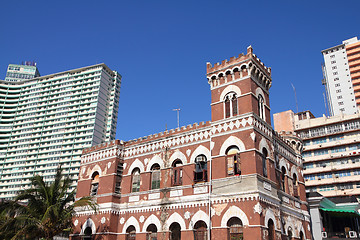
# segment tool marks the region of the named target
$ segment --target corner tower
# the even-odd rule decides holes
[[[253,52],[253,49],[250,45],[247,49],[247,55],[241,54],[237,57],[231,57],[229,61],[225,60],[212,66],[211,63],[207,63],[207,78],[211,88],[211,98],[212,122],[215,122],[224,119],[233,117],[252,112],[254,113],[271,126],[271,123],[269,97],[269,91],[272,82],[271,77],[271,68],[267,68]]]

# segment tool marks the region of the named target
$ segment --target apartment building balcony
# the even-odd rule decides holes
[[[14,120],[14,118],[1,118],[1,123],[3,123],[7,124],[8,123],[12,123]]]
[[[352,74],[351,72],[351,77],[353,78],[357,78],[360,77],[360,72],[358,69],[356,72],[355,70]]]
[[[335,185],[339,184],[355,182],[359,182],[360,180],[360,176],[358,175],[345,176],[343,177],[339,176],[337,177],[334,172],[334,174],[332,178],[317,178],[314,180],[307,179],[305,182],[306,187],[320,186],[323,185]]]
[[[304,169],[304,176],[317,173],[329,172],[333,172],[350,169],[359,169],[360,167],[360,162],[350,163],[349,162],[346,164],[325,164],[321,167],[316,167]]]
[[[346,138],[341,140],[328,142],[325,143],[315,144],[308,146],[304,146],[304,151],[308,151],[322,149],[327,148],[344,145],[348,145],[352,143],[359,143],[360,141],[360,139],[356,137],[352,137],[350,138]]]

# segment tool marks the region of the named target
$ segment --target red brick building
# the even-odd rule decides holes
[[[92,195],[96,197],[99,208],[97,215],[87,209],[78,209],[74,222],[75,230],[72,239],[188,239],[252,239],[311,239],[300,151],[302,147],[301,141],[295,135],[285,139],[272,130],[271,124],[269,98],[269,89],[271,85],[271,69],[264,65],[249,46],[247,54],[213,65],[207,63],[207,76],[211,91],[211,105],[212,117],[211,122],[196,124],[126,142],[118,140],[83,150],[77,192],[77,197]]]

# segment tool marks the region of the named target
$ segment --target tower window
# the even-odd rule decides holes
[[[232,240],[233,239],[243,240],[243,225],[241,220],[237,217],[233,217],[229,219],[227,223],[228,229],[228,239]]]
[[[197,240],[206,240],[207,238],[207,226],[205,222],[200,220],[201,221],[196,222],[196,224],[194,226],[194,239]]]
[[[226,153],[227,169],[227,174],[230,175],[236,175],[241,174],[241,170],[240,157],[239,150],[236,146],[232,146],[231,148],[230,146]]]
[[[298,183],[296,174],[294,172],[293,176],[293,180],[292,178],[293,182],[293,186],[294,196],[297,198],[299,198]]]
[[[225,116],[226,118],[237,115],[238,114],[237,97],[235,93],[233,92],[229,93],[225,96],[224,105],[225,103]]]
[[[207,181],[207,160],[205,156],[204,155],[200,155],[196,157],[195,162],[194,178],[194,182],[195,182]]]
[[[264,148],[263,147],[262,154],[262,160],[263,172],[263,176],[266,177],[268,176],[267,169],[267,161],[268,153],[266,149]]]
[[[99,179],[99,174],[98,172],[94,172],[92,176],[91,186],[91,190],[90,195],[92,196],[96,196],[98,191]]]
[[[126,231],[126,240],[135,240],[136,238],[136,230],[134,226],[132,225],[128,227]]]
[[[182,167],[183,165],[181,160],[179,159],[176,159],[172,165],[173,168],[172,183],[173,186],[182,185],[182,179],[183,171]]]
[[[282,167],[281,170],[281,179],[280,177],[281,183],[281,189],[285,192],[286,192],[285,187],[286,170],[285,167]]]
[[[159,164],[154,164],[151,168],[151,189],[159,189],[160,187],[160,174],[161,176],[160,168]]]
[[[132,172],[132,192],[139,192],[140,188],[140,170],[139,168],[135,168]]]
[[[264,120],[265,120],[265,113],[264,104],[264,100],[263,96],[259,94],[258,99],[258,105],[259,117]]]

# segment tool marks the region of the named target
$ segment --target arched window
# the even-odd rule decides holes
[[[227,223],[228,231],[228,239],[231,240],[243,240],[243,225],[241,220],[237,217],[233,217],[229,219]]]
[[[227,71],[225,74],[226,80],[228,82],[232,81],[232,76],[231,71]]]
[[[265,120],[265,113],[264,104],[264,100],[263,96],[259,94],[258,97],[258,107],[259,117],[264,120]]]
[[[198,221],[194,226],[194,240],[207,240],[207,226],[205,222],[203,221]]]
[[[91,189],[90,195],[93,196],[97,195],[99,182],[99,174],[97,171],[92,174]]]
[[[262,151],[262,164],[263,172],[263,176],[266,177],[268,176],[267,169],[267,161],[268,153],[266,148],[263,148]]]
[[[157,228],[155,224],[151,224],[147,227],[146,231],[147,233],[146,237],[146,240],[157,240]]]
[[[297,198],[299,198],[299,194],[298,191],[299,193],[298,184],[297,177],[295,173],[293,175],[293,180],[292,178],[293,182],[293,186],[294,196]]]
[[[172,181],[172,185],[175,186],[182,185],[182,180],[183,170],[182,168],[183,164],[181,160],[179,159],[178,159],[174,161],[172,165],[173,171]]]
[[[135,168],[132,172],[132,192],[139,192],[140,188],[140,170],[139,168]]]
[[[268,234],[269,238],[267,239],[271,240],[275,240],[275,230],[274,223],[272,219],[269,219],[268,224]]]
[[[301,230],[300,235],[300,240],[304,240],[304,234]]]
[[[240,156],[238,147],[234,146],[232,146],[228,148],[226,152],[227,172],[228,175],[236,175],[241,174],[241,169]]]
[[[159,189],[160,187],[160,176],[161,174],[160,169],[160,165],[158,164],[154,164],[151,168],[151,189]]]
[[[226,118],[237,115],[238,113],[237,98],[236,93],[232,92],[231,92],[226,95],[224,100],[225,108],[225,116]]]
[[[194,178],[194,182],[198,182],[207,181],[207,160],[205,156],[206,155],[200,155],[195,158],[195,163]]]
[[[288,240],[293,240],[293,236],[292,229],[290,226],[288,229]]]
[[[175,222],[171,224],[169,228],[170,232],[170,240],[181,240],[181,227],[179,223]]]
[[[132,225],[128,227],[126,231],[126,240],[135,240],[136,238],[136,230],[134,226]]]
[[[123,165],[122,163],[118,163],[117,168],[116,176],[115,189],[115,193],[120,194],[121,190],[121,182],[123,174]]]
[[[281,168],[281,180],[280,178],[281,182],[281,189],[285,192],[286,192],[285,185],[286,170],[284,166]]]
[[[83,240],[91,240],[92,238],[92,230],[90,226],[89,226],[87,227],[86,227],[84,231],[84,235]]]

